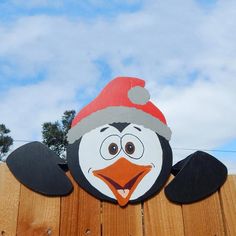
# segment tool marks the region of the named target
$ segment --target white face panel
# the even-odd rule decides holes
[[[79,161],[83,174],[91,185],[108,197],[115,199],[114,195],[108,186],[100,179],[93,175],[93,171],[107,167],[116,162],[120,158],[122,157],[135,164],[140,165],[151,165],[152,167],[150,172],[145,175],[131,196],[130,200],[134,200],[143,195],[150,189],[158,177],[162,168],[163,159],[162,158],[162,150],[160,142],[155,132],[142,126],[134,124],[130,124],[121,132],[113,126],[105,125],[97,128],[85,134],[82,138],[79,149]],[[129,144],[132,143],[135,147],[133,150],[133,146]]]

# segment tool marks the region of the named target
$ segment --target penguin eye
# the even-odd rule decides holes
[[[120,137],[117,135],[110,135],[103,141],[100,147],[100,153],[103,159],[108,160],[110,160],[116,157],[119,153],[121,149],[120,141]]]
[[[135,152],[135,145],[131,142],[127,142],[129,143],[126,143],[125,147],[125,151],[126,153],[131,155],[132,154]]]
[[[139,159],[143,156],[144,150],[144,146],[140,139],[136,136],[132,134],[127,134],[122,137],[122,147],[126,154],[130,157],[134,159]]]
[[[108,148],[110,154],[112,155],[116,155],[118,152],[118,145],[115,143],[111,143]]]

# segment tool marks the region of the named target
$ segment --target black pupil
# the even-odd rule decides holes
[[[128,142],[125,146],[125,151],[129,154],[133,154],[135,151],[135,146],[132,142]]]
[[[118,150],[118,148],[117,144],[113,143],[111,143],[108,148],[110,154],[113,155],[117,154]]]

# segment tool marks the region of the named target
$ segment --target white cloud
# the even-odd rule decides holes
[[[87,98],[76,100],[78,93],[88,94],[90,90],[95,91],[102,79],[94,61],[101,59],[105,60],[111,68],[113,76],[120,75],[138,76],[145,79],[153,99],[163,111],[173,131],[172,145],[178,147],[188,147],[213,148],[230,140],[236,138],[236,126],[232,118],[236,116],[234,103],[236,96],[235,90],[236,86],[236,35],[235,30],[236,26],[235,1],[220,1],[207,12],[193,1],[185,1],[180,2],[166,1],[148,1],[141,12],[121,14],[114,18],[101,18],[82,20],[78,18],[72,20],[65,17],[40,16],[22,17],[12,23],[0,25],[0,57],[12,65],[5,69],[6,78],[10,80],[14,77],[22,81],[27,80],[28,75],[33,79],[40,71],[45,71],[46,77],[41,82],[36,79],[34,84],[10,88],[6,91],[0,91],[4,96],[0,103],[1,119],[12,131],[15,138],[22,139],[40,138],[41,122],[58,119],[64,110],[70,108],[79,109]]]

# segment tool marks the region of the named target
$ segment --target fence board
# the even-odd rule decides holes
[[[142,217],[141,204],[133,205],[129,205],[124,209],[117,205],[110,203],[105,203],[104,201],[103,205],[102,216],[102,230],[103,236],[112,236],[110,235],[119,236],[141,236],[143,235],[142,222]]]
[[[74,191],[68,196],[62,197],[61,200],[61,212],[60,225],[63,225],[63,227],[61,227],[60,234],[62,236],[78,235],[78,228],[79,220],[78,216],[79,200],[78,202],[79,194],[79,188],[77,188],[75,184],[76,184],[69,174],[68,175],[68,176],[71,180],[74,186]]]
[[[222,204],[224,215],[224,220],[226,231],[228,236],[235,236],[236,234],[236,176],[228,176],[228,178],[226,182],[222,187],[220,191],[221,202]]]
[[[19,198],[20,188],[20,184],[10,172],[5,164],[0,164],[0,235],[9,236],[15,236],[16,234],[17,219],[18,213]]]
[[[183,212],[184,223],[185,231],[185,235],[188,236],[196,235],[201,236],[212,235],[216,236],[225,235],[221,207],[218,192],[204,200],[197,202],[193,204],[184,205],[182,206]]]
[[[181,205],[177,205],[172,203],[166,198],[164,192],[164,188],[159,194],[144,203],[144,225],[145,235],[149,235],[174,236],[180,236],[184,235],[184,227],[183,222]],[[168,182],[169,183],[173,177],[171,177]]]
[[[33,192],[27,188],[21,185],[20,198],[19,213],[18,220],[17,235],[20,236],[45,236],[43,235],[58,236],[59,234],[59,230],[60,208],[60,198],[52,197],[46,197],[39,194]]]
[[[63,236],[82,235],[97,236],[101,236],[101,218],[100,214],[101,210],[101,203],[93,197],[86,193],[85,191],[78,187],[77,183],[73,179],[69,173],[68,176],[71,180],[74,186],[74,191],[68,196],[62,198],[61,207],[61,230],[60,235]]]

